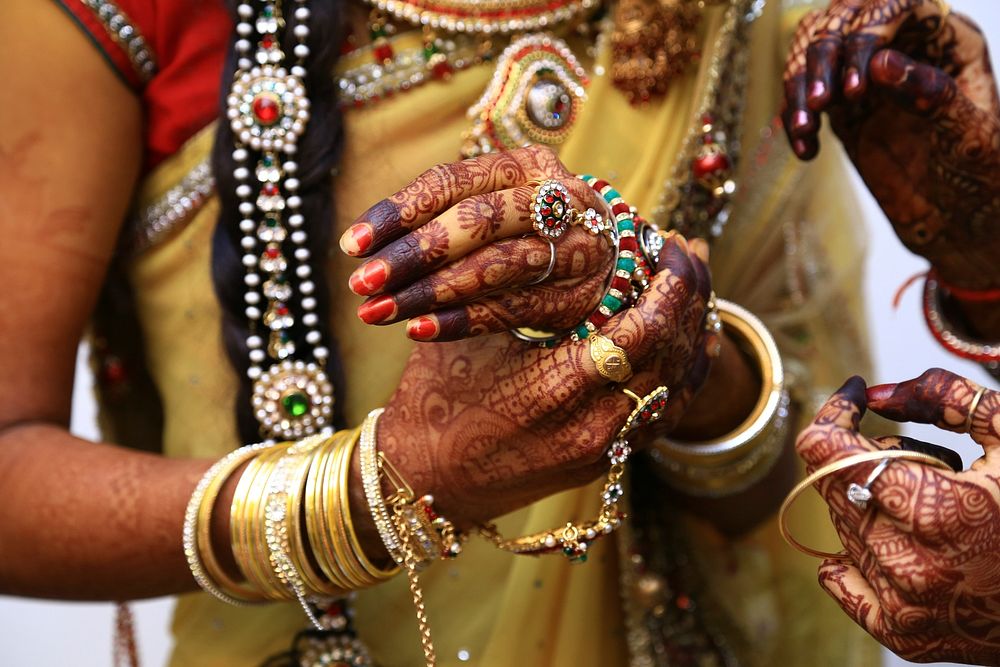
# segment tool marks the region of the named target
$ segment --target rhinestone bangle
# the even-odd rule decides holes
[[[183,530],[183,548],[192,576],[202,589],[222,601],[235,606],[244,606],[262,601],[260,593],[230,580],[223,572],[211,550],[210,531],[211,510],[221,489],[231,474],[248,460],[274,445],[268,444],[254,444],[235,450],[212,465],[203,476],[193,492],[186,509]]]

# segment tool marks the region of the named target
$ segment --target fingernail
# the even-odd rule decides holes
[[[866,392],[868,402],[880,403],[890,399],[898,386],[898,383],[889,383],[869,387]]]
[[[853,92],[859,88],[861,83],[860,75],[857,69],[852,67],[848,70],[845,83],[845,90]]]
[[[807,154],[807,147],[804,141],[805,140],[797,139],[793,141],[792,147],[794,151],[797,155],[801,157]]]
[[[386,282],[387,274],[387,268],[385,262],[380,260],[376,260],[368,263],[354,272],[350,277],[349,282],[350,289],[356,294],[362,296],[368,296],[380,291]]]
[[[694,238],[689,241],[689,248],[702,263],[707,264],[709,263],[710,250],[706,241],[700,238]]]
[[[351,256],[355,256],[365,252],[371,245],[373,238],[373,233],[371,225],[363,223],[353,225],[341,237],[339,243],[342,251]]]
[[[396,311],[396,305],[392,295],[383,295],[367,302],[361,305],[357,311],[359,318],[367,324],[377,324],[383,322],[393,316]]]
[[[420,341],[429,341],[436,337],[438,333],[438,325],[432,318],[424,316],[420,316],[409,321],[407,325],[407,334],[412,339]]]
[[[866,384],[863,378],[857,375],[850,377],[838,391],[837,393],[842,395],[853,403],[863,406],[867,403],[866,394]]]
[[[810,88],[809,95],[809,99],[815,100],[823,98],[826,93],[826,88],[824,83],[820,80],[815,80]]]
[[[793,114],[793,127],[797,129],[803,129],[809,126],[810,122],[810,117],[807,111],[799,110]]]

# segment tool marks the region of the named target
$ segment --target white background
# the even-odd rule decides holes
[[[927,333],[920,312],[919,287],[907,292],[898,310],[894,310],[891,303],[896,287],[910,276],[925,269],[925,262],[906,251],[898,242],[877,206],[857,181],[856,186],[862,194],[865,215],[871,239],[867,268],[866,288],[876,371],[869,384],[912,378],[931,366],[942,366],[966,375],[982,383],[992,383],[991,379],[977,366],[946,355]],[[0,597],[0,665],[102,667],[109,666],[113,619],[111,605],[105,604],[51,603]],[[136,603],[138,637],[143,666],[150,667],[164,664],[169,646],[168,627],[172,604],[169,599]],[[84,437],[97,438],[88,370],[81,365],[74,397],[73,432]],[[952,0],[953,7],[970,15],[984,28],[992,44],[1000,50],[1000,4],[994,0]],[[961,451],[967,463],[978,456],[972,444],[963,437],[923,427],[907,428],[911,435],[946,445]],[[909,664],[888,653],[884,667],[897,667]],[[809,656],[803,656],[799,665],[806,666],[813,663]],[[844,667],[875,667],[848,664]]]

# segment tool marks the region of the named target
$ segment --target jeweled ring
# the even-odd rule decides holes
[[[614,343],[611,339],[599,334],[593,334],[588,337],[590,356],[596,367],[599,374],[605,379],[613,383],[621,383],[627,381],[633,374],[631,365],[625,350]]]
[[[877,479],[886,469],[892,459],[886,458],[881,460],[877,466],[873,469],[862,486],[852,482],[848,487],[846,494],[849,501],[861,510],[867,509],[868,503],[872,498],[871,487]]]
[[[594,236],[601,236],[607,240],[612,246],[616,245],[616,231],[612,224],[602,216],[594,208],[589,208],[582,212],[572,210],[572,219],[570,224],[579,225],[583,227],[587,232]]]
[[[642,397],[627,388],[622,388],[623,393],[636,401],[636,407],[630,414],[616,439],[621,439],[630,432],[645,425],[653,423],[664,417],[669,397],[669,389],[665,386],[659,386],[651,392]]]
[[[555,245],[551,239],[542,237],[549,245],[550,255],[549,262],[544,272],[537,278],[529,283],[527,285],[536,285],[548,279],[551,275],[556,264],[557,255]]]
[[[537,233],[545,238],[555,240],[562,236],[574,218],[576,211],[571,208],[569,191],[563,184],[555,180],[545,180],[538,188],[534,197],[532,212],[533,227]]]

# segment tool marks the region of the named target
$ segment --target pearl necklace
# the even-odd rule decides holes
[[[234,174],[239,202],[242,260],[246,273],[245,313],[250,327],[248,376],[253,381],[252,406],[265,438],[296,439],[319,432],[330,425],[334,391],[323,369],[329,354],[318,328],[312,271],[298,188],[296,149],[310,116],[310,105],[304,86],[310,11],[303,0],[294,0],[294,64],[287,70],[280,37],[286,28],[280,2],[257,2],[259,11],[246,2],[237,6],[237,67],[227,103],[227,115],[234,137]],[[311,361],[297,349],[297,339],[311,347]],[[293,311],[292,301],[298,297],[299,314]],[[298,339],[295,327],[301,327],[305,335]],[[285,253],[290,249],[293,262]]]

